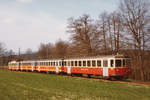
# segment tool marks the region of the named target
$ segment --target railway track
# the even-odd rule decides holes
[[[141,85],[150,86],[150,82],[134,81],[120,80],[112,80],[114,81],[110,80],[101,78],[92,78],[94,77],[89,78],[84,76],[80,77],[82,76],[70,76],[73,77],[85,79],[98,81],[109,82],[114,82],[123,83],[135,85]],[[66,75],[62,75],[64,76],[71,77],[67,75]]]
[[[126,82],[126,84],[137,85],[141,85],[150,86],[150,82],[146,82],[136,81],[137,82],[133,81],[121,80],[112,80],[114,81],[110,80],[101,78],[97,77],[99,78],[92,77],[90,78],[86,75],[80,76],[74,75],[60,74],[58,75],[61,75],[63,77],[73,77],[82,79],[93,80],[97,81],[110,82],[116,82],[125,84]],[[21,71],[23,72],[19,71],[15,71],[15,72],[20,73],[31,73],[31,72]],[[52,74],[54,74],[53,72]],[[10,72],[11,72],[11,71],[10,70]],[[33,73],[34,72],[32,72],[32,73]],[[45,73],[46,73],[46,72],[45,71]]]

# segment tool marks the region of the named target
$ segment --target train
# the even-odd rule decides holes
[[[128,57],[123,55],[105,55],[105,56],[87,57],[74,58],[56,59],[37,60],[21,61],[12,61],[8,63],[8,69],[12,71],[21,71],[40,72],[54,73],[58,74],[63,73],[65,74],[72,75],[74,74],[77,75],[86,75],[89,77],[92,75],[101,76],[105,78],[125,78],[129,76],[131,72],[131,58]]]

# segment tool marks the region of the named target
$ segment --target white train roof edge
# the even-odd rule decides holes
[[[119,55],[103,55],[99,56],[87,57],[83,57],[69,58],[64,58],[60,59],[62,58],[58,59],[48,59],[34,60],[28,60],[20,61],[22,63],[35,62],[45,62],[54,61],[58,61],[67,60],[65,61],[70,60],[78,60],[91,59],[105,59],[118,58],[130,58],[128,57],[123,55],[117,54]],[[8,62],[11,63],[17,63],[18,61],[10,61],[12,62]]]

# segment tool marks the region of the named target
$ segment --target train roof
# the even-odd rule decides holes
[[[99,59],[112,58],[130,58],[128,56],[120,55],[101,55],[99,56],[86,57],[81,57],[71,58],[67,58],[63,60],[77,59]]]
[[[53,59],[47,59],[33,60],[24,60],[19,62],[27,62],[25,63],[30,62],[38,62],[36,61],[40,62],[44,62],[53,61],[68,60],[74,60],[81,59],[79,60],[84,59],[102,59],[115,58],[130,58],[128,56],[120,55],[98,55],[100,56],[95,56],[85,57],[81,57],[67,58]],[[9,63],[15,63],[19,61],[17,61],[12,61]]]

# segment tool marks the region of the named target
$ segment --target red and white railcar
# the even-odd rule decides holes
[[[58,73],[62,72],[62,60],[58,59],[53,60],[55,59],[51,60],[40,60],[35,62],[37,63],[36,66],[37,64],[36,68],[37,66],[36,70],[40,72],[54,72]]]
[[[68,73],[69,74],[82,74],[93,75],[97,75],[106,77],[123,76],[128,76],[130,73],[130,58],[126,57],[122,55],[112,55],[110,56],[104,56],[94,57],[82,58],[66,59],[64,61],[64,72]]]
[[[19,62],[13,61],[12,61],[8,63],[8,69],[14,71],[12,70],[16,71],[19,70]]]
[[[70,75],[71,74],[86,74],[90,76],[91,75],[97,75],[105,77],[122,77],[127,76],[129,75],[131,70],[130,63],[130,58],[127,57],[122,55],[108,55],[110,56],[105,56],[89,57],[65,59],[58,59],[46,60],[28,61],[21,61],[19,62],[13,61],[9,63],[9,69],[12,70],[30,71],[48,72],[63,73],[61,72],[66,73]]]

